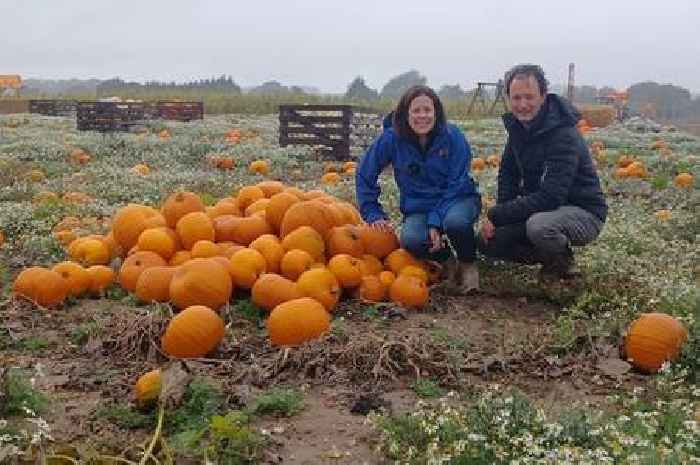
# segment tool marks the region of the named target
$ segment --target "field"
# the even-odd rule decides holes
[[[175,310],[168,304],[145,304],[116,285],[99,297],[70,298],[50,311],[12,295],[12,282],[21,270],[32,265],[49,266],[67,259],[68,234],[57,234],[56,226],[68,216],[80,219],[69,231],[78,236],[108,233],[114,212],[131,202],[159,207],[172,191],[195,191],[207,206],[263,180],[278,180],[306,191],[320,189],[340,199],[354,203],[353,176],[342,175],[335,185],[320,182],[327,165],[312,148],[278,147],[276,116],[219,115],[194,123],[150,123],[141,134],[78,133],[73,119],[0,114],[0,269],[0,463],[160,463],[275,463],[294,464],[429,463],[526,464],[533,463],[690,464],[700,460],[700,138],[679,131],[645,131],[643,127],[617,125],[588,132],[611,211],[603,232],[595,243],[575,252],[584,277],[572,283],[541,284],[537,279],[537,268],[481,260],[482,293],[456,298],[434,289],[423,310],[406,310],[389,303],[368,304],[345,295],[333,312],[330,331],[319,340],[289,350],[271,345],[264,322],[266,314],[250,302],[250,293],[239,289],[221,311],[226,325],[224,340],[207,358],[171,362],[160,350],[160,336]],[[641,373],[619,358],[621,340],[631,320],[650,311],[675,315],[689,332],[678,360],[655,375]],[[178,377],[179,390],[162,409],[137,409],[132,388],[140,375],[158,367]],[[499,154],[506,137],[499,120],[459,120],[477,157]],[[390,172],[381,177],[383,204],[399,225],[398,194]],[[494,199],[497,169],[489,167],[474,173],[487,206]],[[639,178],[614,176],[619,160],[626,156],[642,162],[646,174]],[[270,172],[252,175],[248,168],[253,160],[268,160]],[[694,185],[677,187],[673,180],[680,171],[694,174]],[[233,159],[230,169],[219,169],[211,163],[212,155]],[[226,140],[231,129],[240,130],[240,140]],[[79,147],[89,159],[72,156]]]

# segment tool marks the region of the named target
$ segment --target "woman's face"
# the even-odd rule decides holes
[[[433,128],[435,123],[435,108],[432,99],[425,95],[419,95],[412,100],[409,106],[408,115],[408,124],[415,133],[416,135],[421,136],[427,135]]]

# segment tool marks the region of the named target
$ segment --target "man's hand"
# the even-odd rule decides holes
[[[495,227],[491,221],[487,217],[482,224],[481,232],[481,236],[484,242],[488,242],[495,234]]]
[[[370,228],[376,229],[382,232],[390,233],[394,231],[393,227],[389,221],[385,219],[381,220],[378,220],[374,222],[369,224]]]
[[[429,237],[430,245],[429,252],[433,253],[443,248],[442,236],[440,232],[437,228],[431,227],[429,230]]]

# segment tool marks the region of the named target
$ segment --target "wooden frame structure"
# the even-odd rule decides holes
[[[373,120],[379,119],[379,130],[381,126],[381,117],[378,112],[370,108],[347,105],[279,105],[279,143],[282,148],[291,145],[323,146],[332,158],[339,160],[350,159],[350,149],[353,142],[351,136],[358,141],[360,145],[366,144],[367,135],[372,135],[373,130],[377,125]]]
[[[40,114],[46,116],[61,116],[66,117],[75,116],[77,109],[77,101],[73,100],[49,99],[29,99],[29,113]]]
[[[76,121],[77,125],[77,129],[82,131],[91,130],[102,132],[129,131],[135,126],[142,125],[145,119],[145,112],[146,104],[143,102],[124,102],[102,101],[80,101],[77,105]]]
[[[473,110],[477,110],[479,114],[493,115],[497,104],[501,101],[504,111],[508,108],[505,97],[504,84],[502,80],[497,81],[496,83],[490,82],[478,82],[477,87],[474,93],[467,109],[467,114],[472,114]],[[490,105],[490,107],[486,94],[486,88],[495,88],[496,92],[493,100]]]

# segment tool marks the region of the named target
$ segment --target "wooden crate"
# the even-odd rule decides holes
[[[306,145],[323,147],[333,159],[342,160],[351,158],[351,137],[356,114],[377,114],[373,110],[349,105],[279,105],[279,143],[282,148],[291,145]],[[357,126],[361,127],[359,134],[365,134],[370,124],[363,122]]]
[[[31,99],[29,102],[29,113],[40,114],[46,116],[57,116],[70,117],[76,114],[77,106],[77,101],[73,100],[47,99]]]
[[[114,102],[92,101],[80,101],[77,106],[77,113],[76,118],[78,130],[90,130],[103,132],[124,131],[130,131],[136,126],[140,126],[144,124],[145,118],[145,108],[146,106],[144,102]]]
[[[204,113],[203,102],[193,101],[157,101],[157,108],[158,114],[161,119],[188,122],[194,120],[202,120]]]

